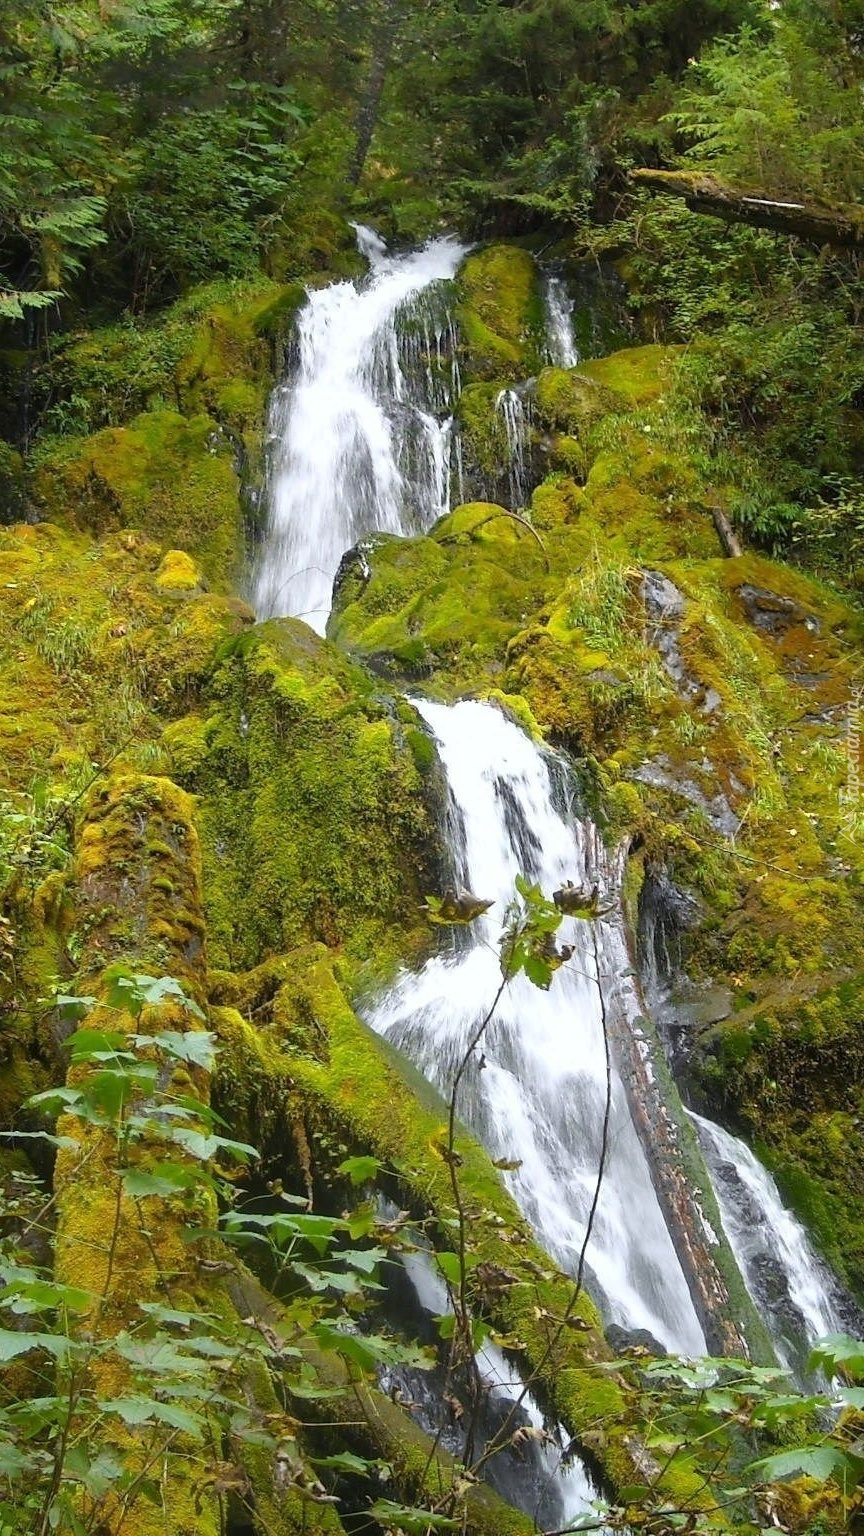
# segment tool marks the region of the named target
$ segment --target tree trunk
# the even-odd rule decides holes
[[[627,1092],[630,1110],[651,1176],[710,1354],[754,1360],[758,1364],[776,1364],[772,1342],[751,1300],[723,1230],[712,1186],[693,1128],[685,1114],[654,1027],[645,1015],[623,933],[613,922],[598,933],[597,949],[611,1051]]]
[[[733,223],[740,222],[794,236],[819,246],[827,245],[845,248],[864,247],[864,207],[852,204],[831,206],[772,198],[761,192],[737,188],[717,176],[702,173],[641,168],[630,172],[632,182],[651,190],[682,198],[693,211],[714,216]]]
[[[349,184],[356,188],[362,174],[375,129],[396,37],[396,0],[385,0],[384,13],[375,34],[369,75],[364,94],[355,122],[356,145],[349,173]]]

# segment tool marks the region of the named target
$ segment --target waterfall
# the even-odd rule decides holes
[[[417,974],[404,974],[374,1012],[369,1022],[408,1054],[446,1096],[469,1037],[490,1006],[500,983],[498,944],[504,913],[520,871],[539,883],[547,894],[569,881],[590,884],[595,866],[592,829],[558,809],[549,759],[493,705],[469,701],[447,706],[415,701],[437,742],[450,787],[449,835],[459,883],[495,905],[448,954],[436,956]],[[575,1274],[600,1162],[606,1088],[603,1034],[590,925],[567,918],[561,936],[577,948],[571,963],[559,971],[546,994],[518,975],[507,987],[461,1090],[459,1112],[494,1156],[519,1163],[505,1180],[541,1242],[564,1270]],[[690,1354],[704,1353],[705,1340],[653,1186],[620,1079],[614,1076],[607,1164],[587,1259],[593,1290],[609,1320],[629,1330],[646,1330],[666,1348]]]
[[[831,1274],[814,1252],[804,1227],[783,1205],[773,1178],[742,1141],[703,1117],[691,1112],[717,1194],[723,1225],[749,1290],[768,1321],[780,1360],[793,1371],[803,1375],[812,1343],[822,1335],[844,1329],[843,1299]]]
[[[573,368],[580,362],[580,354],[575,340],[573,319],[576,300],[571,296],[564,278],[558,274],[550,272],[545,275],[543,283],[543,297],[544,305],[547,359],[552,366],[560,368]]]
[[[486,1464],[483,1475],[504,1499],[534,1518],[544,1528],[562,1528],[590,1513],[598,1494],[579,1457],[568,1452],[570,1437],[562,1425],[549,1424],[516,1367],[490,1339],[476,1352],[475,1367],[484,1392],[475,1429],[475,1452],[482,1453],[507,1423],[507,1437],[522,1426],[539,1433],[518,1450],[506,1442]],[[396,1389],[413,1404],[413,1413],[418,1423],[456,1457],[461,1457],[465,1448],[465,1421],[452,1415],[444,1396],[459,1396],[459,1381],[448,1381],[443,1366],[425,1371],[399,1366],[382,1371],[381,1384],[387,1393]],[[402,1269],[409,1290],[407,1311],[414,1317],[413,1331],[431,1343],[438,1341],[434,1319],[452,1311],[448,1290],[420,1233],[410,1233],[415,1246],[401,1253]]]
[[[293,378],[274,392],[269,425],[268,525],[256,565],[253,600],[260,617],[295,614],[323,633],[329,613],[333,581],[342,555],[364,535],[376,530],[398,533],[418,532],[449,509],[451,411],[459,386],[451,316],[439,285],[452,278],[466,250],[454,238],[439,238],[407,256],[391,256],[375,232],[358,225],[358,246],[371,265],[368,278],[311,291],[297,321],[297,362]]]
[[[531,443],[531,409],[524,391],[516,388],[504,388],[496,397],[495,410],[502,420],[506,437],[508,459],[507,468],[510,509],[516,511],[525,507],[530,499],[531,485],[530,449]]]

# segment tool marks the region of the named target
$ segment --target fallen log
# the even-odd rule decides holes
[[[829,205],[766,196],[761,190],[742,189],[715,175],[699,172],[638,168],[629,173],[631,181],[650,190],[682,198],[691,210],[720,218],[731,223],[743,223],[794,236],[819,246],[827,245],[843,248],[859,248],[864,246],[864,207],[855,204]]]

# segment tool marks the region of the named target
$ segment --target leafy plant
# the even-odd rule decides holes
[[[273,1267],[315,1302],[308,1335],[322,1349],[338,1352],[352,1371],[372,1374],[383,1364],[426,1365],[424,1351],[377,1335],[358,1333],[344,1303],[368,1304],[385,1249],[351,1243],[369,1224],[297,1210],[305,1201],[282,1192],[275,1212],[240,1211],[230,1164],[255,1159],[255,1148],[222,1134],[222,1122],[206,1102],[188,1089],[188,1073],[209,1074],[217,1049],[199,1008],[174,977],[148,975],[118,964],[106,971],[101,999],[69,993],[57,997],[57,1008],[76,1025],[68,1039],[70,1082],[32,1097],[31,1110],[62,1116],[59,1132],[30,1132],[75,1157],[92,1155],[94,1135],[111,1150],[105,1173],[116,1194],[104,1287],[99,1293],[62,1281],[34,1257],[34,1238],[47,1233],[52,1197],[27,1180],[0,1210],[0,1369],[26,1370],[29,1390],[8,1392],[0,1409],[0,1528],[6,1536],[44,1536],[54,1529],[82,1536],[101,1530],[108,1505],[130,1518],[139,1504],[161,1504],[162,1493],[194,1446],[202,1488],[221,1476],[223,1440],[285,1458],[284,1433],[242,1388],[252,1366],[269,1372],[277,1395],[282,1372],[294,1361],[297,1391],[311,1397],[328,1395],[304,1358],[302,1326],[293,1337],[226,1313],[224,1306],[205,1311],[173,1298],[139,1300],[120,1329],[102,1324],[110,1303],[111,1259],[130,1203],[146,1242],[153,1200],[170,1202],[195,1246],[220,1241],[266,1249]],[[320,1467],[369,1475],[377,1464],[348,1454],[316,1461]],[[141,1021],[168,1007],[190,1027],[142,1029]],[[201,1214],[219,1198],[229,1203],[214,1234],[200,1226]],[[242,1504],[249,1480],[240,1472],[231,1486]],[[291,1476],[305,1480],[303,1456],[295,1448]],[[139,1025],[134,1029],[112,1027],[111,1016]]]

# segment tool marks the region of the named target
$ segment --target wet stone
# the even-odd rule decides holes
[[[807,613],[794,599],[746,583],[736,590],[748,619],[756,628],[773,635],[784,635],[793,625],[802,625],[815,635],[821,632],[820,622],[815,616]]]

